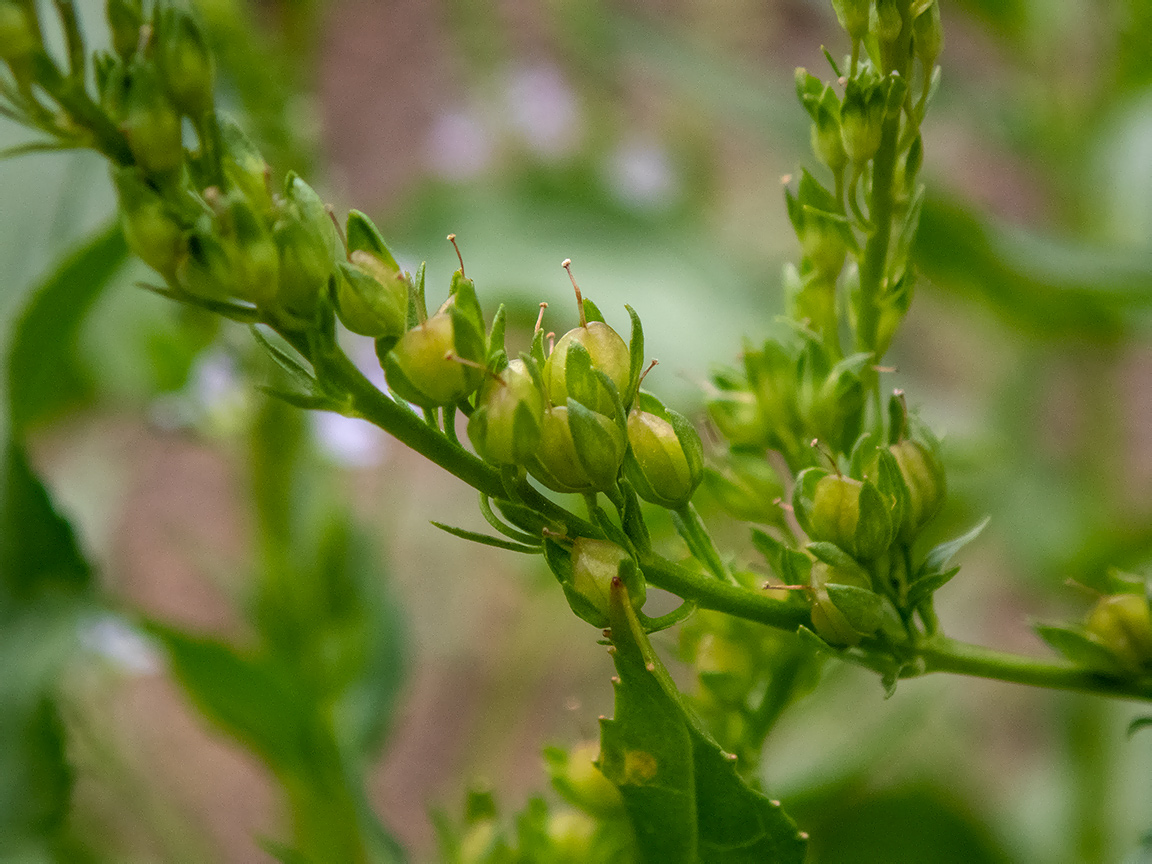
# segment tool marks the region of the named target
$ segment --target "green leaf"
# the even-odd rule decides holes
[[[542,550],[540,546],[531,546],[502,539],[433,521],[431,522],[434,526],[454,536],[484,545],[511,551],[522,552],[528,554],[539,554]]]
[[[208,638],[195,636],[157,622],[144,622],[144,628],[166,648],[172,674],[204,716],[257,754],[277,773],[299,773],[308,767],[317,754],[312,752],[312,720],[306,696],[301,692],[297,678],[288,667],[264,656],[244,654],[227,644]]]
[[[918,572],[918,578],[925,578],[931,575],[943,573],[951,559],[963,548],[978,537],[985,528],[989,524],[991,517],[985,517],[965,534],[934,547],[928,554]]]
[[[11,440],[7,445],[0,477],[0,602],[0,620],[5,609],[12,608],[9,604],[19,601],[27,602],[45,595],[56,597],[71,596],[86,592],[91,586],[91,569],[81,553],[72,527],[55,509],[44,487],[33,473],[21,448]]]
[[[127,258],[128,250],[117,223],[99,230],[62,262],[57,269],[35,288],[15,326],[8,357],[8,395],[10,423],[17,432],[35,423],[45,420],[82,401],[90,395],[91,385],[77,353],[80,331],[86,315]]]
[[[646,637],[622,582],[612,582],[610,611],[613,658],[617,671],[615,717],[602,721],[600,769],[620,790],[638,842],[640,860],[646,864],[745,864],[801,864],[805,854],[805,841],[777,803],[747,785],[739,775],[731,755],[725,753],[684,706],[673,682]]]

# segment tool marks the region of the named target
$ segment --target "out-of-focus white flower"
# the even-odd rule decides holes
[[[453,110],[444,112],[435,118],[430,131],[427,152],[429,167],[436,173],[449,180],[464,180],[476,176],[488,166],[492,155],[492,144],[490,134],[478,112],[471,110]]]
[[[387,455],[389,440],[383,431],[362,419],[349,417],[329,412],[322,411],[310,413],[313,433],[318,446],[323,455],[341,466],[351,468],[369,468],[381,464]]]
[[[550,64],[514,68],[508,75],[504,93],[507,106],[507,115],[513,129],[523,140],[531,151],[544,159],[557,159],[571,153],[579,144],[581,116],[576,96],[557,67]]]
[[[608,167],[609,181],[612,191],[624,204],[637,209],[660,209],[671,205],[680,193],[680,185],[667,150],[653,139],[637,138],[622,142],[610,155]]]

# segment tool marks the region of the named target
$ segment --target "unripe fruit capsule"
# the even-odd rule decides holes
[[[571,587],[588,601],[608,620],[612,581],[618,576],[621,564],[629,559],[628,552],[612,542],[581,537],[574,541],[571,553],[573,571]],[[645,583],[639,578],[629,588],[629,599],[635,609],[643,607],[646,597]]]
[[[541,439],[544,408],[544,396],[523,360],[516,358],[496,377],[487,379],[482,386],[477,407],[468,422],[468,435],[477,452],[483,459],[496,464],[525,464],[537,449]]]
[[[1112,652],[1126,666],[1135,670],[1143,668],[1152,663],[1152,617],[1147,599],[1141,594],[1124,593],[1102,597],[1090,612],[1085,624],[1087,631]]]
[[[442,311],[432,316],[403,335],[386,357],[384,369],[389,387],[400,397],[423,407],[430,408],[453,404],[473,392],[479,384],[483,371],[456,359],[454,322],[449,311]]]

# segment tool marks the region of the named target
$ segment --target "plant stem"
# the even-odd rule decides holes
[[[917,647],[916,654],[925,661],[925,673],[944,672],[973,676],[1052,689],[1076,691],[1123,698],[1152,699],[1152,679],[1127,680],[1111,677],[1061,663],[1019,656],[938,636]]]
[[[699,607],[722,612],[785,630],[794,631],[800,626],[811,626],[810,615],[806,601],[777,599],[766,592],[759,592],[740,587],[702,575],[672,562],[653,552],[640,553],[640,565],[648,583],[696,603]]]
[[[508,494],[504,487],[499,470],[487,464],[378,390],[341,351],[337,350],[317,361],[328,381],[346,392],[350,398],[354,412],[479,491],[493,498],[506,499]],[[547,517],[562,523],[573,536],[602,537],[599,529],[547,498],[524,481],[518,490],[524,503]],[[299,340],[290,340],[299,347]]]

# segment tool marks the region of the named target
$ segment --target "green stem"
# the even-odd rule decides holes
[[[487,464],[378,390],[343,353],[337,350],[318,362],[326,379],[349,395],[354,412],[479,491],[493,498],[506,499],[508,494],[504,487],[499,470]],[[548,518],[564,524],[571,534],[595,537],[603,536],[599,529],[542,495],[524,480],[518,487],[522,502]],[[291,334],[282,334],[299,348],[299,339],[291,339]]]
[[[650,584],[696,603],[699,607],[722,612],[792,632],[802,625],[810,627],[811,621],[807,603],[793,599],[779,599],[766,592],[754,591],[705,576],[674,563],[653,552],[640,552],[640,564],[645,577]]]
[[[1053,689],[1092,693],[1106,696],[1152,700],[1152,679],[1128,680],[1110,677],[1061,663],[1019,656],[938,636],[918,646],[916,653],[925,662],[925,673],[942,672],[972,676]]]

